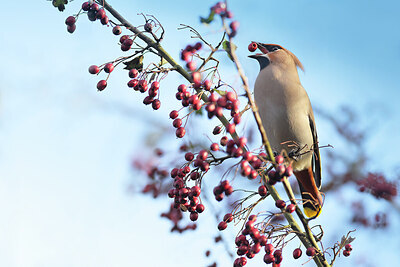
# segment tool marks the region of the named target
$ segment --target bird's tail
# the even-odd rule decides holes
[[[316,217],[320,214],[323,204],[323,200],[320,192],[316,185],[313,174],[312,167],[301,171],[294,172],[295,175],[299,183],[301,193],[303,202],[303,206],[305,215],[310,218],[312,217]]]

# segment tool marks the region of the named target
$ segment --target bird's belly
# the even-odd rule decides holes
[[[273,103],[270,101],[266,101],[266,103],[262,105],[258,105],[259,107],[260,115],[270,143],[274,151],[278,153],[284,151],[287,153],[293,153],[298,154],[298,156],[293,163],[293,168],[296,170],[301,170],[310,164],[312,153],[310,150],[313,144],[313,140],[309,122],[308,114],[301,112],[302,108],[298,107],[290,107],[285,105],[285,103]]]

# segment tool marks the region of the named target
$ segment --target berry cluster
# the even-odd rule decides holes
[[[350,252],[352,251],[352,246],[351,244],[347,244],[346,243],[345,248],[343,252],[343,255],[346,257],[350,256]]]
[[[66,19],[65,23],[67,26],[67,30],[69,33],[73,33],[76,29],[76,18],[74,16],[70,16]]]
[[[185,49],[181,51],[181,59],[185,61],[186,62],[186,66],[188,70],[193,71],[196,69],[196,64],[194,60],[193,59],[193,55],[197,53],[202,47],[202,43],[198,42],[194,45],[187,45]]]
[[[269,181],[268,179],[268,181],[270,185],[273,185],[277,183],[278,182],[282,181],[283,178],[291,176],[293,174],[293,170],[291,166],[285,166],[284,163],[284,157],[280,155],[279,155],[275,157],[276,164],[277,163],[278,164],[275,169],[268,172]]]
[[[201,188],[197,185],[190,187],[186,186],[186,181],[192,180],[198,183],[202,175],[203,174],[208,171],[210,165],[207,159],[208,157],[208,150],[201,150],[196,157],[193,153],[189,152],[185,153],[185,160],[188,162],[181,168],[174,168],[171,172],[171,176],[174,180],[173,184],[174,188],[169,190],[168,195],[170,198],[174,198],[174,207],[190,212],[190,218],[192,221],[196,221],[198,217],[198,214],[203,212],[205,208],[204,205],[200,202],[200,198]],[[191,170],[190,165],[193,164],[194,168],[195,169]]]
[[[104,8],[100,8],[100,7],[98,4],[94,3],[90,3],[90,1],[86,2],[85,1],[82,5],[82,10],[87,12],[88,19],[91,21],[93,21],[100,20],[101,24],[106,25],[109,23],[109,19],[105,12]]]
[[[215,187],[214,186],[213,193],[214,195],[216,200],[218,201],[222,201],[224,197],[224,193],[227,196],[231,195],[233,192],[233,188],[230,184],[228,180],[223,180],[225,181],[221,181],[219,185]]]
[[[219,15],[224,18],[232,19],[233,18],[233,14],[231,11],[227,10],[226,4],[223,2],[218,2],[213,6],[211,7],[211,11]],[[230,37],[232,37],[236,36],[238,28],[239,28],[239,22],[237,21],[231,21],[231,23],[229,24],[231,31],[229,34]]]

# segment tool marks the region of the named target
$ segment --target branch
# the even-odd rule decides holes
[[[130,23],[121,15],[105,1],[101,0],[97,2],[101,5],[117,19],[121,24],[134,33],[150,47],[154,48],[159,54],[162,57],[179,73],[187,80],[192,83],[193,81],[191,75],[179,64],[166,52],[159,42],[156,42],[144,34],[138,29]],[[224,116],[218,117],[224,126],[228,126],[229,122]],[[201,94],[201,98],[204,102],[208,102],[208,98],[205,94]],[[238,139],[238,135],[236,131],[231,134],[233,139]],[[200,89],[196,89],[197,92],[200,92]]]

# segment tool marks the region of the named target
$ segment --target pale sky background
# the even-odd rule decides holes
[[[155,200],[136,194],[128,193],[127,188],[132,181],[141,178],[131,172],[130,162],[135,153],[142,153],[144,130],[151,132],[158,129],[155,125],[166,121],[167,108],[177,103],[164,103],[160,112],[153,112],[141,105],[141,96],[132,93],[126,86],[126,73],[114,71],[106,91],[98,93],[95,88],[98,78],[88,75],[88,66],[109,61],[121,54],[115,37],[107,27],[88,21],[84,15],[79,19],[76,32],[71,35],[66,31],[65,18],[78,11],[82,2],[76,0],[69,4],[65,12],[59,13],[48,1],[8,1],[2,4],[2,22],[0,36],[0,158],[0,266],[19,267],[36,267],[181,266],[207,266],[213,259],[205,259],[203,252],[211,246],[215,246],[210,237],[216,234],[210,214],[201,216],[197,234],[169,235],[170,222],[159,218],[159,214],[166,209],[165,200]],[[313,104],[334,112],[343,104],[351,104],[360,113],[360,125],[369,126],[368,154],[378,158],[369,165],[370,170],[382,170],[394,178],[399,169],[398,155],[400,126],[399,86],[400,68],[399,1],[256,1],[231,1],[230,6],[241,25],[236,41],[240,58],[253,85],[259,66],[248,58],[247,45],[252,40],[270,43],[278,43],[295,53],[304,64],[306,71],[301,78]],[[206,16],[213,1],[176,1],[109,1],[116,9],[135,25],[143,23],[137,13],[153,14],[162,22],[167,31],[163,46],[177,59],[180,50],[190,41],[188,32],[176,30],[180,23],[194,26],[211,39],[218,38],[213,28],[199,25],[199,15]],[[397,214],[388,230],[361,230],[357,232],[352,255],[348,258],[340,257],[336,266],[400,266],[400,222]],[[323,213],[318,220],[325,228],[327,245],[356,226],[347,223],[351,215],[343,208],[347,203],[336,203],[340,197],[326,200],[327,213]],[[321,143],[332,143],[331,132],[317,118]],[[293,262],[289,251],[282,266],[299,266],[307,260]],[[262,259],[258,257],[245,266],[263,266]],[[231,266],[229,259],[222,255],[221,266]],[[353,194],[354,190],[343,190],[339,193],[345,199],[346,194]],[[179,81],[170,81],[165,87],[175,88]],[[223,255],[223,248],[219,245],[215,250]]]

